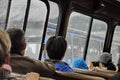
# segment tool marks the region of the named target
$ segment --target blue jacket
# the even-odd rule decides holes
[[[73,72],[72,68],[65,62],[58,62],[54,63],[54,65],[56,69],[56,70],[60,71],[69,72]]]
[[[85,59],[80,58],[76,58],[72,63],[72,67],[75,68],[85,69],[88,70],[88,67],[85,61],[83,60]]]
[[[60,60],[48,59],[46,59],[46,61],[51,62],[54,64],[56,70],[66,72],[73,72],[73,70],[67,63]]]

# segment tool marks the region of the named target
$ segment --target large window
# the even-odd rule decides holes
[[[118,60],[120,56],[120,36],[119,38],[120,32],[120,26],[116,26],[114,33],[112,44],[111,48],[112,58],[114,63],[117,64],[118,62]]]
[[[29,16],[26,30],[27,46],[26,55],[31,56],[33,58],[38,59],[41,45],[42,37],[43,36],[44,26],[46,18],[47,10],[45,3],[41,2],[43,1],[36,0],[32,0],[30,8]],[[45,44],[46,42],[50,36],[51,36],[55,35],[57,23],[59,10],[57,4],[50,1],[49,4],[50,2],[50,10],[49,19],[48,23],[47,30],[45,38]],[[46,54],[44,55],[42,55],[42,59],[45,59],[46,58]]]
[[[103,48],[106,34],[107,28],[107,24],[105,22],[95,19],[93,19],[92,27],[91,32],[89,43],[88,49],[87,52],[87,56],[86,60],[88,64],[92,61],[97,61],[99,56],[99,54],[103,52]]]
[[[44,23],[46,18],[47,10],[45,3],[41,1],[37,0],[31,0],[29,15],[28,20],[26,31],[26,35],[25,33],[27,44],[26,55],[36,59],[38,59],[41,45],[42,38],[44,27]]]
[[[91,18],[90,17],[76,12],[72,12],[72,14],[70,16],[68,28],[66,39],[68,44],[68,46],[65,56],[64,60],[70,64],[71,64],[71,63],[74,59],[78,57],[82,57],[83,59],[83,55],[85,47],[87,36],[89,28]]]
[[[56,31],[57,24],[59,13],[59,9],[57,4],[53,2],[49,1],[50,5],[50,12],[48,24],[46,35],[47,38],[51,37],[49,36],[54,36]]]
[[[25,36],[27,44],[26,52],[25,56],[29,56],[33,58],[38,59],[40,50],[41,48],[41,43],[44,30],[45,20],[46,22],[47,9],[46,5],[43,1],[37,0],[31,0],[29,13],[28,18],[27,26],[26,27]],[[10,14],[9,15],[8,24],[7,28],[18,28],[23,29],[23,25],[25,17],[26,10],[27,6],[27,1],[29,0],[11,0]],[[49,37],[55,35],[56,29],[59,13],[59,9],[57,4],[51,1],[49,1],[50,9],[49,19],[47,29],[45,38],[45,42],[47,41]],[[1,4],[0,7],[1,8],[0,15],[1,19],[0,20],[0,28],[4,28],[5,24],[7,8],[8,4],[8,0],[1,0],[0,3]]]
[[[4,29],[5,25],[6,16],[7,12],[8,2],[8,0],[0,0],[0,28],[3,29]]]
[[[12,1],[10,11],[8,23],[7,29],[8,28],[14,27],[21,28],[22,30],[23,24],[25,13],[27,2],[27,0],[10,0]]]

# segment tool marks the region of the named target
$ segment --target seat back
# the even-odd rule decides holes
[[[108,78],[112,77],[114,74],[108,74],[110,73],[107,74],[103,72],[99,72],[95,71],[86,70],[74,68],[73,70],[75,70],[73,71],[77,73],[89,75],[102,77],[107,79]]]
[[[11,73],[12,76],[16,77],[16,79],[21,80],[26,80],[26,75],[17,73]],[[54,79],[45,77],[41,77],[40,75],[40,80],[56,80]]]
[[[56,72],[53,76],[54,79],[59,80],[106,80],[104,78],[100,77],[93,76],[82,74],[74,73],[66,72],[56,71]]]
[[[112,74],[117,74],[119,72],[116,71],[108,70],[96,69],[97,72],[100,72]]]

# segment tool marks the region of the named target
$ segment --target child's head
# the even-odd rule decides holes
[[[61,36],[53,36],[49,38],[46,44],[46,48],[49,58],[52,59],[61,60],[64,56],[67,46],[67,43],[65,39]]]

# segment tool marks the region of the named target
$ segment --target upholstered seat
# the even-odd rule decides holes
[[[22,74],[15,73],[11,73],[12,76],[16,77],[16,79],[21,80],[26,80],[26,75]],[[45,77],[41,77],[40,75],[40,80],[56,80],[51,78]]]
[[[103,72],[99,72],[95,71],[86,70],[74,68],[73,70],[75,70],[73,71],[77,73],[89,75],[102,77],[105,78],[109,78],[113,76],[115,74],[108,74],[110,73],[107,74]]]
[[[53,79],[54,78],[57,80],[106,80],[104,78],[100,77],[93,76],[82,74],[74,73],[70,72],[66,72],[56,71],[57,72],[53,75]]]
[[[117,74],[119,72],[116,71],[108,70],[96,69],[97,72],[100,72],[112,74]]]

